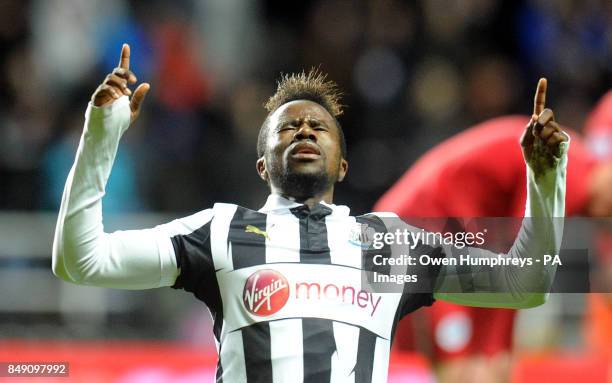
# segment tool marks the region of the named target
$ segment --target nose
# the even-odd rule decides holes
[[[317,141],[316,132],[313,125],[308,120],[304,120],[296,131],[294,135],[294,141],[301,140],[311,140],[315,142]]]

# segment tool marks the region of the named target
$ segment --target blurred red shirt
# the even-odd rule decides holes
[[[525,165],[519,141],[530,118],[523,116],[507,116],[486,121],[448,139],[424,154],[375,205],[374,211],[392,211],[403,217],[524,217],[526,194],[526,176]],[[427,315],[428,339],[432,343],[424,347],[433,351],[434,360],[474,354],[491,355],[511,349],[514,310],[465,307],[439,301],[421,315]],[[566,215],[582,215],[585,211],[587,200],[587,178],[595,163],[581,139],[570,131],[571,139],[568,162],[566,197]],[[399,323],[393,346],[400,349],[414,349],[414,336],[409,319]]]

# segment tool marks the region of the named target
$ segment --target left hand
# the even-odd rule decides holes
[[[521,144],[524,157],[526,161],[529,165],[537,174],[555,166],[561,155],[561,149],[560,144],[569,140],[568,136],[554,119],[554,114],[552,110],[545,107],[547,84],[546,78],[541,78],[538,83],[534,100],[534,104],[533,115],[524,132],[521,138]]]

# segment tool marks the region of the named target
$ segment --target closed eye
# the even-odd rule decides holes
[[[298,128],[294,122],[285,122],[280,125],[277,130],[279,132],[290,130],[294,130]]]

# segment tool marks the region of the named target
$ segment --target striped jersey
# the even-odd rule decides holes
[[[217,382],[386,382],[391,341],[397,322],[408,313],[433,303],[433,294],[391,293],[374,293],[361,288],[361,274],[369,252],[354,235],[364,224],[381,229],[382,221],[377,215],[350,216],[348,207],[319,203],[312,209],[272,194],[263,208],[257,211],[231,204],[216,203],[213,208],[159,227],[171,238],[167,250],[173,252],[181,272],[173,287],[189,291],[206,304],[214,319],[213,330],[218,349]]]

